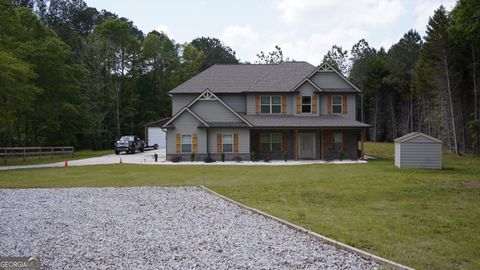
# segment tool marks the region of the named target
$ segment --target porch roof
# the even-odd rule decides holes
[[[307,116],[281,115],[243,115],[254,127],[269,128],[339,128],[365,128],[370,127],[370,125],[357,121],[348,119],[345,117],[338,115]]]

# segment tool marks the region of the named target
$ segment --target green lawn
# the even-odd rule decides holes
[[[480,181],[480,158],[444,155],[444,170],[396,169],[393,164],[393,144],[377,144],[366,144],[366,154],[380,158],[365,164],[339,165],[310,165],[278,167],[274,166],[180,166],[116,165],[0,171],[0,188],[113,186],[135,186],[156,185],[169,186],[202,184],[233,199],[305,227],[324,235],[409,266],[420,269],[480,269],[480,186],[468,185],[463,183]]]
[[[73,156],[54,156],[38,158],[38,157],[26,159],[26,160],[19,159],[15,159],[4,161],[6,160],[0,160],[0,166],[24,165],[40,164],[51,163],[61,162],[65,160],[65,159],[72,160],[88,158],[111,154],[113,153],[113,150],[103,150],[99,151],[85,150],[75,151]]]

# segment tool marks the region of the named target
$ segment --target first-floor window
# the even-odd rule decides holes
[[[342,96],[332,96],[332,113],[339,114],[343,113],[342,112]]]
[[[341,133],[334,133],[333,136],[333,148],[334,152],[341,152],[343,148],[343,134]]]
[[[260,139],[261,148],[261,152],[281,152],[281,134],[279,133],[262,133]]]
[[[181,141],[181,149],[183,153],[188,153],[192,152],[192,135],[190,134],[182,134]]]
[[[222,142],[223,152],[225,153],[229,153],[233,152],[233,135],[231,134],[223,134],[222,137]]]

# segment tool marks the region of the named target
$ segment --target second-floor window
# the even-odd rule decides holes
[[[301,105],[302,113],[311,113],[312,111],[312,97],[310,96],[302,96],[301,99]]]
[[[274,114],[281,113],[281,103],[282,101],[281,96],[261,96],[261,113],[264,114]]]
[[[342,112],[342,96],[332,96],[332,113],[339,114],[343,113]]]

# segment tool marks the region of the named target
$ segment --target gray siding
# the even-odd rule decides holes
[[[256,95],[254,94],[249,94],[247,95],[246,96],[246,104],[247,114],[256,114]]]
[[[290,105],[291,110],[290,114],[295,114],[299,116],[305,115],[310,116],[315,115],[319,115],[319,102],[318,90],[309,83],[305,81],[305,83],[301,85],[298,89],[299,92],[298,95],[303,96],[312,96],[316,95],[317,97],[317,113],[311,114],[297,114],[296,109],[296,96],[291,96],[291,107]],[[287,111],[288,113],[288,108]]]
[[[429,140],[429,142],[414,142],[410,141],[401,143],[396,143],[400,150],[398,154],[395,154],[396,159],[399,158],[399,160],[394,161],[396,165],[402,168],[422,168],[437,169],[441,169],[442,165],[442,145],[439,143],[434,143]],[[397,151],[397,145],[396,148]]]
[[[342,115],[347,118],[352,120],[356,120],[356,94],[343,94],[347,96],[347,113]],[[323,94],[321,94],[319,99],[320,105],[320,113],[325,116],[328,112],[327,105],[327,95]],[[338,95],[343,95],[341,94],[340,94]]]
[[[344,79],[334,72],[318,72],[309,79],[321,88],[351,88],[350,84],[347,83]]]
[[[196,133],[198,140],[198,153],[206,153],[206,145],[207,139],[206,134],[206,130],[197,127],[201,124],[194,116],[187,112],[185,112],[178,116],[172,124],[176,128],[169,128],[167,131],[167,154],[176,154],[176,133]]]
[[[241,122],[241,120],[232,112],[217,100],[198,100],[191,108],[197,115],[207,122]]]
[[[176,94],[172,95],[172,115],[174,115],[178,112],[195,99],[198,95],[196,94]]]
[[[243,154],[250,153],[250,130],[245,128],[234,129],[232,128],[228,129],[224,128],[220,128],[216,129],[213,128],[209,130],[209,145],[208,147],[211,154],[217,153],[217,148],[216,150],[217,144],[216,145],[217,134],[220,133],[226,133],[233,134],[237,133],[238,135],[239,140],[238,145],[239,149],[238,153],[231,153],[234,154]]]
[[[245,113],[246,109],[246,105],[245,96],[240,94],[219,94],[218,97],[220,98],[233,109],[237,112],[244,113]]]

